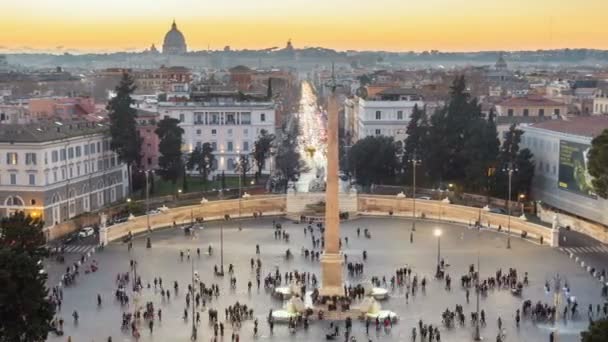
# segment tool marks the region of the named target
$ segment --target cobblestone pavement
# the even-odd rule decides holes
[[[558,273],[567,280],[580,305],[580,319],[558,323],[560,341],[578,341],[578,332],[587,326],[587,305],[601,303],[600,284],[560,250],[525,242],[516,237],[512,239],[512,249],[506,250],[506,235],[492,232],[471,230],[464,226],[433,222],[418,222],[413,245],[409,240],[411,222],[404,219],[390,218],[360,218],[342,223],[342,237],[349,237],[349,244],[342,244],[349,261],[360,261],[364,249],[368,254],[364,276],[356,279],[345,277],[346,281],[353,284],[376,276],[391,276],[396,268],[409,265],[419,277],[425,276],[430,280],[425,293],[420,292],[407,303],[402,290],[396,289],[382,307],[399,313],[400,319],[389,334],[374,332],[368,337],[373,341],[410,341],[411,331],[420,319],[435,326],[441,324],[441,312],[447,308],[453,310],[456,304],[462,304],[467,317],[475,308],[473,290],[470,303],[466,303],[464,290],[460,288],[459,279],[476,260],[478,247],[481,257],[481,279],[493,276],[497,269],[515,267],[520,275],[529,271],[530,286],[525,288],[521,299],[504,290],[490,290],[488,296],[481,299],[481,307],[485,309],[488,325],[481,330],[486,341],[495,341],[497,332],[497,317],[501,317],[506,328],[506,341],[547,341],[552,327],[524,320],[518,329],[514,322],[515,309],[520,308],[524,299],[552,303],[552,295],[544,292],[544,283]],[[292,236],[289,243],[273,239],[272,217],[243,222],[243,231],[236,229],[237,223],[224,224],[224,265],[234,264],[237,281],[236,290],[229,290],[229,277],[218,278],[213,275],[213,266],[219,263],[220,223],[211,223],[193,239],[184,235],[182,230],[168,229],[152,233],[152,249],[146,249],[144,236],[136,238],[131,253],[123,243],[113,243],[91,256],[101,265],[98,272],[79,276],[76,285],[65,289],[63,305],[59,315],[65,319],[65,335],[61,337],[50,336],[48,341],[66,341],[69,335],[74,342],[89,341],[105,342],[110,335],[114,341],[132,341],[130,334],[120,330],[122,308],[114,299],[116,273],[129,271],[129,260],[135,258],[139,264],[137,271],[145,284],[160,276],[168,289],[175,279],[180,283],[180,293],[166,302],[152,289],[143,291],[142,301],[151,301],[163,311],[162,322],[155,322],[153,335],[143,325],[141,341],[189,341],[190,324],[182,319],[185,302],[185,289],[191,278],[191,264],[186,259],[180,262],[179,251],[190,249],[194,266],[205,284],[217,283],[221,289],[221,296],[207,305],[218,310],[222,319],[225,307],[238,301],[254,308],[260,327],[258,338],[253,337],[253,321],[245,321],[240,330],[241,341],[265,340],[284,341],[323,341],[329,323],[314,321],[306,332],[302,327],[292,336],[285,326],[276,325],[272,337],[265,319],[270,309],[281,308],[282,304],[263,289],[255,289],[255,275],[248,262],[255,256],[255,245],[260,244],[263,276],[278,266],[282,273],[293,270],[320,273],[319,263],[306,260],[300,253],[302,247],[311,248],[310,236],[303,233],[304,225],[282,220],[283,228]],[[446,292],[443,283],[432,278],[437,258],[437,240],[433,233],[436,228],[442,228],[441,254],[450,265],[447,271],[453,279],[453,289]],[[472,332],[468,321],[466,328],[440,329],[442,341],[470,341]],[[80,256],[72,252],[64,265],[48,261],[49,286],[55,285],[66,266]],[[213,331],[208,324],[207,312],[202,312],[198,341],[209,341]],[[352,328],[357,341],[367,341],[364,323],[356,322]],[[369,228],[372,239],[357,238],[356,227]],[[210,243],[214,249],[212,257],[203,252],[200,259],[195,255],[197,246],[204,252]],[[74,325],[70,314],[76,308],[81,316],[78,325]],[[296,256],[288,263],[283,257],[288,247]],[[97,307],[96,298],[98,292],[103,298],[103,306]],[[223,341],[230,341],[231,329],[228,325]],[[248,294],[247,283],[250,279],[254,284],[254,289]]]

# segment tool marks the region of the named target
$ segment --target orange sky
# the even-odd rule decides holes
[[[0,24],[0,50],[27,51],[32,49],[58,51],[97,51],[142,50],[154,42],[159,48],[172,20],[176,18],[179,28],[185,35],[190,50],[211,48],[220,49],[229,44],[234,49],[283,46],[290,37],[296,47],[321,46],[339,49],[378,49],[400,51],[436,49],[446,51],[542,49],[569,47],[582,47],[608,49],[608,27],[605,23],[608,12],[608,0],[585,0],[569,1],[535,0],[427,0],[414,2],[406,0],[381,0],[369,1],[347,0],[227,0],[218,1],[199,0],[3,0]]]

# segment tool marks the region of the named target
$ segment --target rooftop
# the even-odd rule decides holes
[[[46,121],[27,124],[12,124],[0,125],[0,143],[38,143],[70,138],[87,135],[102,133],[108,128],[105,125],[97,123],[79,120],[77,121]]]
[[[608,129],[608,115],[598,115],[596,116],[577,117],[569,120],[552,120],[534,124],[530,127],[568,134],[589,137],[594,137],[602,133],[606,129]]]
[[[526,97],[513,97],[503,101],[497,104],[498,105],[506,107],[513,107],[534,106],[564,106],[565,104],[560,102],[554,101],[543,97],[537,96],[530,96]]]

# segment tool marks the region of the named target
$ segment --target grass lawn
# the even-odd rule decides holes
[[[163,180],[159,177],[155,177],[154,186],[154,191],[151,197],[171,195],[175,194],[180,189],[182,189],[183,183],[181,178],[174,185],[172,182]],[[202,178],[200,177],[187,176],[188,191],[183,193],[208,191],[209,190],[221,188],[221,181],[210,181],[204,182]],[[225,185],[227,189],[231,189],[238,188],[239,184],[239,178],[234,176],[225,176]],[[140,199],[146,197],[143,189],[137,192],[134,197]],[[243,187],[250,186],[252,180],[254,180],[253,174],[247,177],[247,184],[242,183]]]

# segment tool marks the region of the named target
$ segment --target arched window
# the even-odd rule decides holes
[[[24,201],[18,196],[9,196],[5,201],[5,205],[8,206],[24,206]]]
[[[98,189],[97,196],[97,204],[98,208],[101,208],[104,204],[105,203],[104,198],[104,192],[103,187],[104,189],[104,183],[102,179],[98,184],[97,191]]]
[[[87,212],[90,211],[90,200],[89,189],[88,184],[84,184],[82,188],[83,202],[83,211]]]
[[[74,189],[70,189],[68,193],[68,213],[70,218],[71,218],[76,215],[76,210],[75,195],[75,191]]]
[[[59,204],[61,200],[60,194],[56,193],[52,197],[51,201],[52,205],[52,220],[54,224],[58,224],[61,220],[61,208]]]

